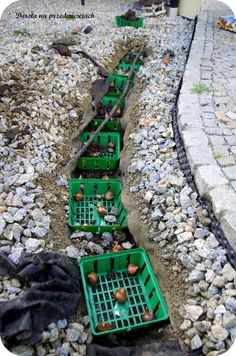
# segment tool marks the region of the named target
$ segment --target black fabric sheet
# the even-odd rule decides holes
[[[182,351],[178,342],[173,341],[173,342],[156,343],[152,343],[149,345],[142,345],[127,347],[122,346],[118,347],[109,348],[109,347],[102,346],[95,344],[88,345],[88,356],[140,356],[144,355],[153,356],[182,356],[187,355]]]
[[[50,252],[41,252],[39,253],[23,253],[17,267],[12,263],[5,254],[0,253],[0,275],[17,278],[27,284],[30,282],[36,282],[24,294],[12,300],[0,302],[0,334],[3,341],[8,347],[19,345],[30,345],[38,342],[44,329],[51,323],[63,319],[70,317],[78,309],[79,301],[81,295],[79,270],[69,259],[61,255]]]

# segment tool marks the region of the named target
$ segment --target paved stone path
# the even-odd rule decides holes
[[[232,14],[231,10],[224,4],[214,0],[205,0],[198,21],[189,59],[187,64],[178,105],[178,120],[190,165],[200,194],[211,201],[216,215],[232,247],[236,250],[236,54],[236,34],[218,29],[217,20],[219,16]],[[202,94],[193,93],[193,87],[200,84],[205,86]]]

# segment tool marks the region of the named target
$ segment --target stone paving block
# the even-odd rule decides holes
[[[182,133],[182,135],[185,147],[207,147],[208,143],[208,139],[206,135],[202,129],[195,130],[197,129],[193,128],[186,128]]]
[[[179,101],[180,101],[184,103],[193,104],[197,104],[199,103],[199,99],[197,94],[193,93],[189,94],[183,94],[181,93],[179,97]]]
[[[190,113],[200,114],[201,110],[201,109],[198,98],[196,94],[181,94],[178,101],[178,115],[180,115]]]
[[[226,157],[221,157],[217,158],[218,163],[223,167],[235,165],[233,164],[236,164],[235,160],[233,156],[224,156]]]
[[[224,88],[221,84],[217,83],[216,84],[213,80],[212,87],[216,90],[220,90],[218,91],[223,90],[224,90]]]
[[[220,220],[221,226],[224,233],[229,242],[229,243],[234,250],[236,250],[236,211],[229,211],[231,210],[224,212]]]
[[[209,147],[189,147],[191,148],[187,148],[186,152],[188,161],[190,165],[192,173],[193,173],[198,166],[202,166],[211,165],[215,164],[215,160],[213,156],[212,151]]]
[[[196,67],[191,66],[191,71],[190,69],[185,71],[184,73],[183,80],[185,82],[189,82],[193,84],[191,85],[197,84],[199,83],[200,73],[200,69],[197,70]]]
[[[231,180],[236,180],[236,165],[234,166],[223,168],[223,170],[227,178]]]
[[[225,139],[227,143],[231,146],[236,146],[236,136],[232,135],[233,136],[226,136]]]
[[[214,113],[215,111],[214,106],[212,105],[205,105],[207,106],[202,106],[201,108],[202,112],[210,113]]]
[[[212,55],[211,53],[204,53],[202,57],[204,59],[210,59]]]
[[[234,190],[236,191],[236,181],[231,181],[231,184]]]
[[[226,91],[222,89],[221,90],[215,91],[214,94],[215,97],[219,97],[227,95]]]
[[[217,119],[223,122],[227,122],[230,121],[228,117],[226,116],[224,112],[219,111],[215,111],[215,115]]]
[[[219,104],[227,104],[230,100],[231,99],[227,96],[223,96],[219,97],[215,97],[214,100],[214,101],[216,105]]]
[[[205,129],[204,127],[204,131],[208,134],[211,135],[222,135],[223,133],[222,129],[218,127],[207,127]]]
[[[201,166],[197,168],[194,174],[195,181],[197,185],[200,195],[203,196],[208,195],[210,191],[214,188],[218,186],[221,186],[228,183],[228,181],[225,177],[221,169],[215,164],[216,165],[211,165]]]
[[[202,67],[204,67],[204,66],[212,68],[212,61],[208,60],[202,60]]]
[[[181,94],[188,94],[192,93],[193,85],[193,83],[189,81],[185,81],[182,86],[181,89]]]
[[[236,134],[230,130],[231,129],[225,128],[223,130],[223,135],[226,136],[230,136],[233,134],[231,133]]]
[[[178,124],[181,131],[185,129],[186,127],[190,127],[201,128],[202,126],[202,120],[200,116],[201,115],[195,114],[183,114],[179,117],[178,118]]]
[[[236,211],[236,193],[232,188],[227,185],[223,185],[225,186],[219,186],[211,190],[208,195],[212,203],[215,214],[218,219],[221,215],[222,217],[223,212],[227,210],[231,210]]]
[[[226,111],[227,109],[227,105],[225,104],[218,104],[216,105],[218,109],[222,111]]]
[[[217,157],[218,156],[227,156],[229,155],[229,151],[227,147],[228,146],[222,145],[217,145],[219,146],[214,146],[213,154],[216,159]]]
[[[186,66],[185,70],[190,71],[196,70],[196,68],[199,68],[201,64],[201,59],[200,57],[196,57],[190,56]],[[198,72],[199,74],[201,73],[199,72]],[[197,56],[197,53],[196,54]]]
[[[202,106],[207,105],[212,103],[212,97],[208,95],[201,94],[200,96],[199,94],[199,99],[200,103]]]
[[[232,112],[226,112],[226,115],[229,119],[234,120],[236,121],[236,113]]]
[[[203,122],[204,126],[209,127],[216,127],[217,125],[217,121],[214,119],[203,119]]]
[[[224,137],[220,136],[216,136],[212,135],[213,136],[209,136],[209,140],[212,146],[215,146],[224,145],[225,143]]]
[[[204,113],[206,112],[202,113],[202,118],[205,119],[215,119],[215,114],[213,113]]]
[[[217,126],[221,128],[222,130],[225,129],[231,132],[230,128],[229,130],[226,124],[218,121],[217,124]],[[229,134],[232,135],[232,134],[233,133]]]
[[[209,87],[213,86],[212,85],[212,80],[205,79],[201,79],[200,83]]]
[[[202,71],[201,78],[202,79],[211,79],[212,75],[212,72],[210,71]],[[205,53],[204,56],[206,59]]]
[[[235,129],[236,129],[236,122],[231,121],[227,123],[228,128]]]
[[[214,81],[217,83],[223,84],[227,84],[227,79],[217,76],[217,72],[216,74],[216,78],[215,76]]]

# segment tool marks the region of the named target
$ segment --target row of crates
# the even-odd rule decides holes
[[[131,330],[151,325],[157,322],[168,318],[168,311],[163,297],[145,250],[140,248],[130,250],[103,254],[97,256],[83,257],[80,261],[80,267],[85,297],[92,333],[99,336],[105,334]],[[117,230],[123,230],[126,226],[126,213],[121,202],[122,182],[118,179],[71,179],[69,183],[69,209],[68,223],[72,230],[86,231],[95,234]],[[113,152],[104,151],[100,157],[94,158],[85,156],[79,158],[77,163],[80,170],[98,170],[102,171],[115,170],[119,163],[120,155],[120,137],[122,128],[120,120],[110,119],[103,130],[94,139],[95,143],[107,148],[111,141],[114,147]],[[127,76],[116,74],[119,70],[129,71],[136,53],[132,52],[120,60],[119,64],[109,78],[109,82],[113,84],[112,88],[118,88],[120,92],[110,92],[101,99],[100,107],[115,106],[127,83]],[[106,220],[98,211],[99,204],[105,209],[108,214],[115,209],[115,222]],[[114,294],[120,287],[126,290],[127,299],[123,304],[114,299]],[[140,267],[138,273],[132,277],[127,273],[128,264],[135,264]],[[105,118],[97,117],[91,121],[89,127],[95,131]],[[150,321],[143,321],[142,316],[147,310],[152,311],[154,318]],[[94,286],[87,282],[89,273],[96,273],[97,281]],[[81,142],[86,142],[93,132],[83,132],[80,138]],[[144,63],[140,60],[134,70],[134,75]],[[131,80],[131,87],[134,87],[134,80]],[[105,197],[108,191],[111,198]],[[125,104],[123,100],[121,106],[122,110]]]
[[[121,203],[121,197],[122,185],[120,179],[71,179],[69,183],[69,209],[68,224],[73,230],[77,230],[91,232],[97,234],[102,233],[107,231],[122,230],[126,227],[126,213]],[[119,164],[120,156],[120,136],[122,128],[120,120],[109,119],[105,127],[105,131],[98,133],[92,142],[101,145],[97,147],[104,147],[104,152],[98,157],[80,156],[76,164],[80,170],[91,170],[108,171],[115,170]],[[109,83],[113,84],[112,89],[118,88],[121,92],[108,92],[102,99],[99,105],[104,108],[109,106],[114,107],[125,88],[128,79],[128,75],[118,75],[117,72],[121,69],[129,72],[137,52],[130,52],[122,58],[112,74],[109,74]],[[116,208],[116,222],[106,221],[96,209],[99,204],[105,208],[108,214],[113,209]],[[90,123],[89,127],[95,130],[101,124],[105,117],[99,118],[95,117]],[[81,142],[86,143],[93,132],[83,132],[80,137]],[[111,192],[115,198],[107,201],[103,196],[107,191]],[[134,68],[134,75],[145,62],[139,60]],[[80,201],[76,201],[75,195],[80,192],[84,198]],[[111,152],[107,149],[112,141],[114,148]],[[124,109],[125,102],[123,100],[120,105],[121,109]],[[134,79],[132,79],[130,86],[134,87]]]

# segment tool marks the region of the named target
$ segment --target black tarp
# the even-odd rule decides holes
[[[113,348],[102,346],[95,344],[88,345],[88,356],[140,356],[144,355],[153,356],[183,356],[185,355],[180,346],[178,342],[172,341],[174,342],[162,342],[152,343],[149,345],[142,345],[127,347],[124,346],[114,347]]]
[[[33,281],[34,283],[26,292],[12,300],[0,302],[0,334],[3,341],[9,347],[17,345],[27,345],[34,344],[40,340],[41,334],[48,325],[61,319],[68,318],[78,310],[79,300],[81,295],[79,270],[69,259],[61,255],[51,252],[41,252],[39,253],[23,253],[17,266],[12,263],[5,254],[0,253],[0,275],[17,278],[22,282],[28,284]]]

